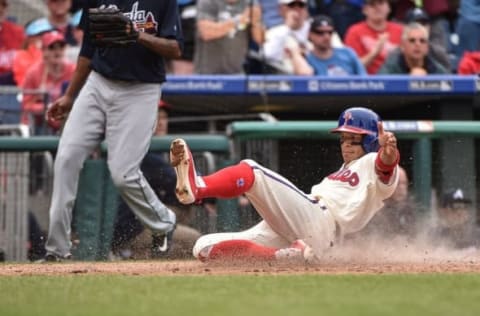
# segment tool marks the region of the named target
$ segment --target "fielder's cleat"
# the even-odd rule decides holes
[[[72,261],[72,256],[70,253],[63,257],[55,254],[54,254],[49,253],[45,255],[43,259],[38,260],[37,263],[52,263],[59,262]]]
[[[197,199],[197,183],[196,185],[197,178],[193,158],[191,153],[184,139],[176,139],[172,141],[170,149],[170,164],[174,167],[177,177],[176,189],[175,192],[178,199],[182,204],[189,204],[194,203]]]
[[[276,251],[275,256],[277,260],[288,260],[303,261],[307,261],[305,257],[305,254],[308,248],[310,248],[303,240],[297,239],[299,240],[296,240],[287,248],[280,249]]]
[[[172,247],[173,243],[173,235],[176,228],[176,224],[172,230],[165,234],[153,234],[152,237],[152,241],[151,254],[152,258],[162,258],[166,256],[168,254]]]

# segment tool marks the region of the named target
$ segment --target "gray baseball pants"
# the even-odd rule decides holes
[[[71,243],[70,238],[71,231],[72,211],[77,192],[79,175],[85,160],[104,138],[108,151],[108,165],[113,181],[123,198],[141,221],[154,232],[163,233],[171,231],[176,221],[175,214],[160,201],[144,177],[139,168],[141,162],[148,150],[156,123],[158,102],[161,94],[159,84],[125,82],[108,79],[97,73],[92,71],[75,102],[64,128],[59,144],[54,166],[54,179],[52,199],[49,213],[50,217],[48,239],[46,245],[47,253],[63,256],[70,254]]]

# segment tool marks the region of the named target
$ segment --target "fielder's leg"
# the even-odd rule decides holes
[[[97,105],[96,93],[103,88],[94,77],[90,76],[78,97],[65,124],[59,144],[54,165],[53,193],[49,213],[49,230],[46,245],[47,256],[62,258],[69,256],[71,245],[70,236],[71,232],[72,210],[76,196],[80,171],[86,158],[100,142],[103,136],[104,116],[102,108]]]
[[[175,226],[176,220],[175,214],[160,201],[145,178],[140,170],[140,164],[148,150],[156,123],[158,101],[160,96],[160,88],[158,84],[137,84],[118,82],[109,82],[112,93],[111,97],[113,102],[106,108],[107,114],[106,139],[108,150],[108,165],[114,182],[125,201],[140,220],[154,232],[160,235],[172,232]]]

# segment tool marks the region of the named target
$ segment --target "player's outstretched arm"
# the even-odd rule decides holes
[[[391,132],[385,131],[383,127],[383,123],[379,121],[378,126],[378,140],[380,146],[375,164],[376,171],[379,177],[382,182],[387,183],[390,179],[393,174],[393,172],[399,161],[400,155],[397,146],[397,141],[395,135]]]

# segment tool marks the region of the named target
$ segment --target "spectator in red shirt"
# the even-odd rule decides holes
[[[345,45],[354,49],[367,70],[368,74],[376,74],[384,62],[388,53],[398,47],[401,41],[402,25],[387,20],[390,11],[390,7],[387,0],[365,0],[363,8],[363,12],[366,18],[365,21],[354,24],[348,29],[345,38]]]
[[[471,75],[480,74],[480,51],[475,51],[471,52],[465,52],[462,58],[459,63],[458,70],[458,74],[465,75]]]
[[[22,86],[26,73],[30,67],[38,62],[42,59],[41,38],[43,34],[52,30],[51,25],[48,23],[37,20],[36,21],[32,21],[26,24],[25,29],[26,38],[22,49],[16,52],[13,63],[13,76],[16,84],[20,87]]]
[[[43,57],[41,61],[31,66],[26,75],[23,83],[24,95],[22,102],[22,123],[30,125],[33,129],[34,134],[41,133],[44,123],[45,104],[55,101],[62,94],[62,86],[65,82],[70,80],[74,72],[75,64],[65,61],[65,51],[66,43],[65,39],[61,33],[57,31],[52,31],[42,35],[42,49]]]
[[[20,49],[24,40],[25,35],[22,27],[7,20],[8,4],[9,4],[7,0],[0,0],[0,84],[9,84],[13,85],[15,84],[13,79],[12,68],[14,58],[16,50]]]

